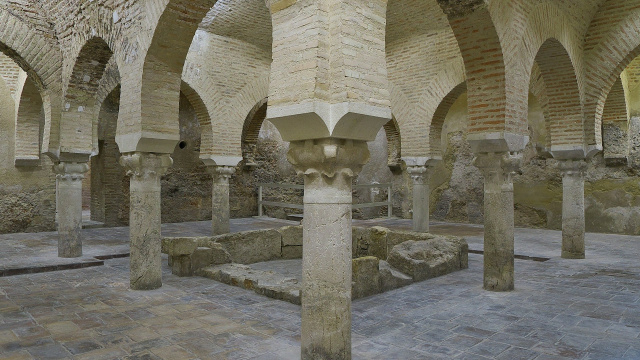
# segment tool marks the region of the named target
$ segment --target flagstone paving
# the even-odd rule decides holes
[[[560,232],[546,230],[516,229],[516,253],[548,257],[549,261],[516,260],[516,290],[508,293],[495,293],[482,290],[482,254],[469,254],[469,269],[352,302],[353,359],[640,359],[640,237],[597,234],[587,234],[587,260],[566,260],[559,258]],[[152,291],[133,291],[128,289],[128,257],[104,260],[104,266],[4,277],[0,277],[0,359],[298,359],[300,343],[300,306],[260,296],[250,291],[198,277],[180,278],[172,275],[164,260],[163,287]],[[482,250],[482,228],[478,226],[434,223],[431,231],[464,234],[473,249]],[[126,228],[82,230],[98,243],[113,241],[124,247],[104,250],[126,251]],[[208,222],[162,225],[165,236],[208,234]],[[5,240],[46,238],[55,245],[55,233],[45,234],[13,234],[0,236],[0,262],[10,257],[3,252],[11,250]],[[384,221],[380,223],[401,228],[411,225],[406,220]],[[235,230],[258,225],[243,220]],[[42,243],[34,248],[51,246]]]

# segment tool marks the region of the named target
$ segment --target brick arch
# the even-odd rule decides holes
[[[43,151],[51,156],[57,153],[58,143],[61,100],[59,96],[60,92],[60,71],[62,63],[62,56],[59,46],[55,40],[54,34],[44,33],[35,29],[6,9],[0,9],[0,47],[0,51],[17,63],[28,75],[42,94],[45,119],[43,141]],[[19,33],[22,36],[14,36]]]
[[[161,13],[155,27],[152,38],[139,74],[124,74],[122,81],[122,101],[116,140],[123,153],[136,151],[165,153],[171,153],[179,139],[179,126],[178,121],[180,89],[183,69],[188,51],[200,23],[214,4],[215,0],[171,0],[147,5],[148,10]]]
[[[564,46],[557,39],[551,38],[545,41],[540,48],[535,58],[546,87],[548,116],[545,120],[549,123],[548,127],[551,150],[554,155],[563,156],[569,156],[569,152],[584,151],[584,117],[582,107],[582,102],[578,82],[572,61]]]
[[[199,123],[201,131],[201,136],[200,155],[203,156],[212,155],[213,141],[213,136],[211,122],[211,118],[207,107],[201,96],[190,84],[183,80],[181,84],[181,91],[192,105]]]
[[[603,109],[602,121],[603,147],[604,157],[606,164],[626,164],[629,153],[629,129],[628,122],[629,118],[627,108],[627,101],[622,80],[620,76],[613,85],[607,96]]]
[[[405,151],[405,157],[408,153],[413,156],[419,156],[421,147],[424,146],[425,141],[413,140],[416,136],[420,129],[413,128],[411,125],[412,120],[420,117],[417,113],[416,105],[410,102],[405,93],[397,86],[395,86],[393,82],[389,81],[391,106],[392,112],[400,133],[406,134],[403,140],[402,146]]]
[[[34,81],[27,77],[21,91],[16,114],[15,139],[15,157],[14,161],[16,166],[36,166],[40,164],[41,140],[41,125],[44,121],[43,101],[39,90]]]
[[[586,76],[584,109],[586,120],[586,141],[588,145],[602,148],[602,135],[601,130],[603,110],[607,96],[616,80],[627,65],[631,63],[640,53],[640,10],[635,2],[626,2],[621,4],[619,1],[609,0],[602,5],[590,25],[585,38],[586,64],[585,68]]]
[[[246,117],[242,130],[241,142],[242,154],[246,166],[255,166],[256,162],[255,158],[256,152],[256,148],[259,136],[259,133],[267,114],[267,109],[268,97],[266,97],[255,104]]]
[[[545,98],[539,99],[545,113],[545,125],[547,129],[547,149],[554,150],[561,157],[560,151],[571,149],[584,152],[584,143],[585,125],[582,105],[584,100],[582,72],[584,68],[580,37],[567,14],[554,3],[545,0],[532,8],[526,19],[526,29],[519,43],[521,70],[526,80],[518,88],[524,98],[528,97],[534,76],[544,84]],[[526,119],[526,112],[522,116]]]
[[[607,96],[603,109],[602,123],[603,125],[610,123],[626,123],[629,118],[627,112],[627,106],[624,89],[621,78],[618,77]]]
[[[538,64],[534,62],[531,72],[531,79],[529,85],[529,93],[535,97],[542,110],[545,121],[545,127],[547,136],[545,138],[545,149],[547,150],[551,149],[550,136],[547,135],[550,133],[550,122],[546,120],[549,119],[549,98],[547,94],[545,82],[540,70]]]
[[[402,154],[401,150],[402,144],[400,130],[396,117],[392,115],[392,119],[383,126],[385,133],[387,141],[387,145],[388,157],[387,164],[389,168],[393,171],[401,169],[402,158]]]
[[[430,127],[430,155],[433,157],[441,157],[443,152],[441,141],[442,131],[445,119],[451,107],[462,94],[468,91],[467,86],[467,82],[463,81],[451,89],[442,99],[440,103],[434,112]]]
[[[100,83],[107,65],[113,54],[108,44],[101,37],[91,37],[82,47],[76,59],[64,93],[64,109],[62,115],[60,130],[60,154],[61,158],[68,154],[91,154],[94,143],[94,113],[100,111],[96,99]]]
[[[510,77],[506,76],[507,68],[501,42],[487,4],[480,0],[473,0],[462,3],[450,0],[438,0],[449,21],[459,46],[465,68],[468,92],[469,135],[468,139],[475,151],[517,151],[524,148],[527,131],[527,124],[521,116],[526,108],[526,99],[517,90],[517,83],[522,80],[516,72],[512,72]],[[510,139],[488,149],[481,148],[488,136]]]

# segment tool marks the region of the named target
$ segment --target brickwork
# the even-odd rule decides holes
[[[16,117],[15,148],[15,156],[16,164],[22,165],[24,161],[30,162],[33,164],[39,164],[40,157],[41,133],[41,129],[44,125],[44,116],[42,99],[39,91],[31,79],[26,78],[23,86],[19,95],[20,97]]]

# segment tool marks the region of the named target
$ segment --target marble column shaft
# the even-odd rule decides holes
[[[167,154],[158,154],[139,152],[122,154],[119,162],[126,170],[130,178],[130,288],[136,290],[147,290],[156,289],[162,286],[161,253],[161,177],[172,164],[172,158]]]
[[[497,153],[483,153],[477,154],[473,164],[480,169],[484,176],[484,289],[492,291],[506,291],[514,289],[514,206],[512,173],[518,169],[521,160],[520,156],[505,152]]]
[[[413,231],[420,232],[429,232],[430,208],[430,189],[429,185],[430,173],[434,167],[431,166],[407,166],[407,172],[411,177],[413,185],[413,194],[412,221]]]
[[[82,222],[82,182],[84,175],[89,169],[88,164],[84,162],[59,162],[53,166],[53,170],[56,175],[56,201],[58,232],[58,256],[64,258],[82,257],[82,240],[81,236]]]
[[[208,166],[208,171],[213,175],[212,190],[212,234],[217,235],[229,233],[230,229],[229,221],[230,217],[229,192],[229,181],[235,170],[235,168],[230,166]]]
[[[301,300],[302,304],[301,359],[351,359],[351,289],[352,267],[352,238],[351,229],[352,179],[369,159],[369,152],[366,142],[330,139],[291,142],[288,158],[298,172],[304,176],[303,266]]]
[[[563,195],[562,218],[562,250],[561,254],[562,258],[573,259],[585,259],[585,244],[584,240],[585,234],[584,190],[584,177],[587,166],[585,160],[565,160],[559,162],[558,166],[563,175]]]

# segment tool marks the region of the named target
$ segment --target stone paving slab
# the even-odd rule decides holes
[[[504,293],[487,292],[482,289],[482,255],[470,254],[468,269],[355,301],[352,306],[353,359],[640,359],[640,237],[587,233],[587,260],[561,260],[556,244],[558,233],[544,230],[516,229],[516,249],[551,255],[548,262],[515,260],[515,291]],[[128,290],[128,258],[116,258],[99,267],[0,278],[0,359],[298,359],[300,344],[300,306],[263,297],[246,290],[198,277],[182,278],[173,275],[163,261],[163,288],[151,291]],[[116,229],[90,229],[114,231],[112,237],[122,236]]]
[[[0,234],[0,276],[7,276],[19,273],[30,273],[75,268],[79,266],[98,265],[96,260],[116,255],[129,254],[129,232],[128,227],[118,227],[114,228],[94,228],[82,230],[83,240],[83,256],[78,258],[57,258],[57,246],[58,236],[57,232],[6,234]],[[211,234],[211,222],[204,221],[169,224],[162,224],[162,232],[164,236],[206,236]],[[271,228],[297,224],[297,222],[268,218],[231,219],[231,232],[237,232],[247,230]]]

